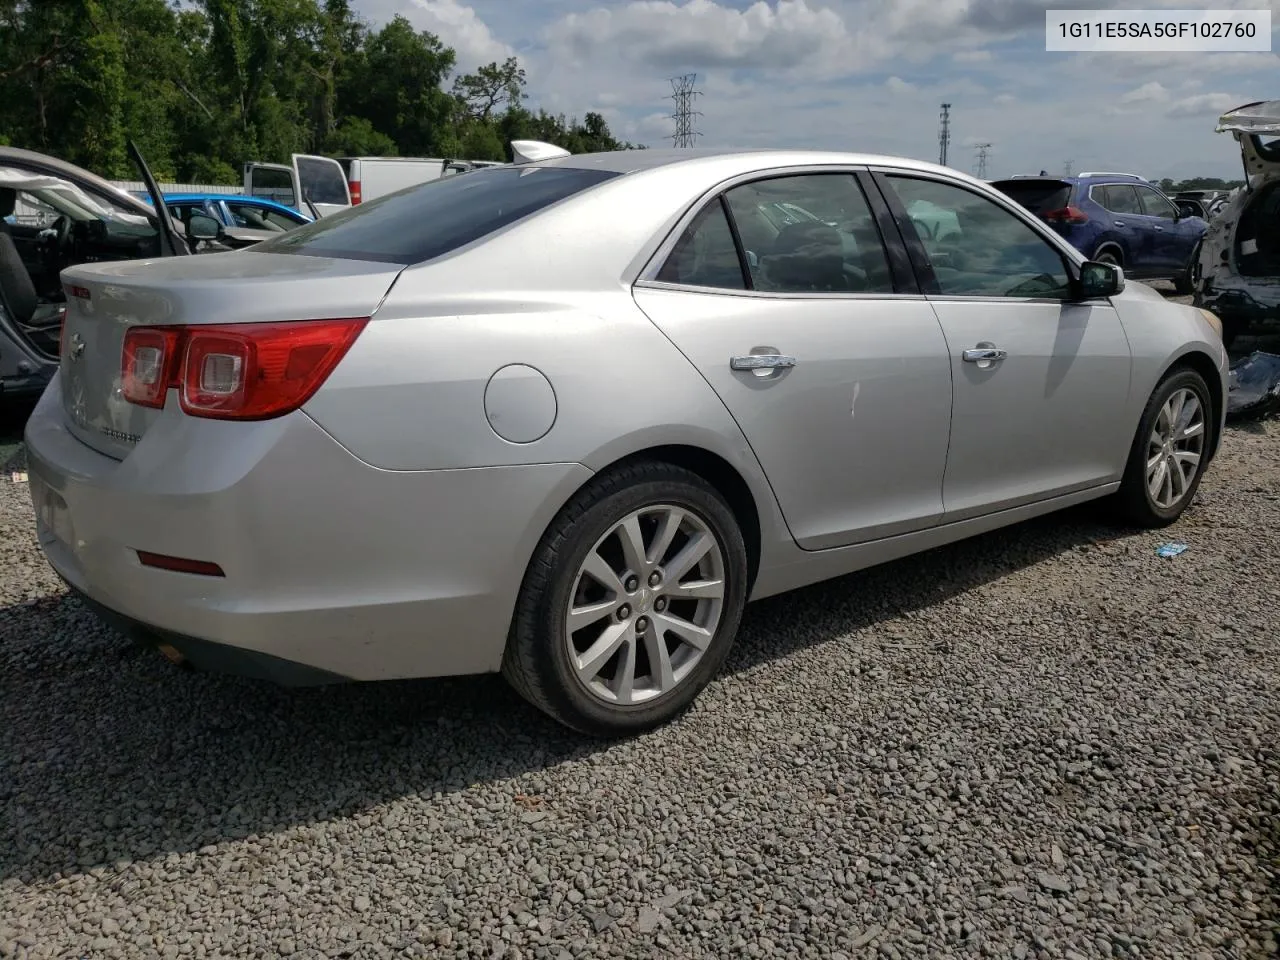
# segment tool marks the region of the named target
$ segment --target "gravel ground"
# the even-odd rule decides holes
[[[1190,513],[1170,532],[1119,535],[1086,507],[752,606],[728,670],[680,723],[626,744],[583,743],[526,707],[494,677],[296,691],[182,671],[114,636],[65,595],[35,548],[25,483],[0,483],[0,955],[6,957],[847,957],[1275,957],[1280,929],[1280,638],[1275,615],[1280,579],[1280,423],[1233,428]],[[1170,538],[1190,547],[1172,560],[1154,554]]]

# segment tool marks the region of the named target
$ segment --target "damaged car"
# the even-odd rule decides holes
[[[1234,192],[1212,221],[1201,248],[1196,297],[1199,305],[1217,314],[1222,321],[1224,341],[1228,345],[1259,322],[1280,319],[1280,99],[1246,104],[1221,116],[1215,131],[1232,134],[1240,146],[1247,186]]]
[[[61,270],[79,264],[145,259],[227,249],[222,225],[210,216],[193,215],[183,230],[168,215],[158,216],[155,208],[86,170],[41,153],[0,146],[0,402],[39,395],[57,370],[62,350],[61,333],[67,293],[60,280]],[[132,143],[129,152],[150,191],[158,197],[159,190],[140,153]]]

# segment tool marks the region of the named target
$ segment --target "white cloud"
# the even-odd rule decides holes
[[[492,62],[500,62],[515,54],[512,47],[496,38],[487,24],[474,9],[455,0],[414,0],[401,11],[417,29],[430,31],[440,37],[443,42],[455,49],[460,72],[469,72],[478,66]]]
[[[990,51],[982,49],[960,51],[952,55],[952,59],[958,63],[982,63],[991,62],[994,58]]]
[[[1162,102],[1169,99],[1169,92],[1159,81],[1151,81],[1122,95],[1120,99],[1122,103],[1130,104],[1137,103]]]
[[[908,93],[913,92],[917,89],[915,85],[896,76],[890,76],[885,82],[885,87],[892,93]]]
[[[1002,105],[1008,105],[1016,102],[1017,98],[1011,94],[1006,93],[998,95],[994,99],[994,103]]]
[[[832,9],[812,7],[806,0],[777,0],[775,6],[760,0],[741,11],[710,0],[689,0],[681,4],[668,0],[634,0],[626,3],[570,14],[549,27],[546,38],[553,50],[566,52],[576,63],[601,58],[615,62],[621,57],[657,70],[670,71],[704,68],[809,69],[818,72],[843,64],[843,70],[856,62],[855,55],[870,55],[871,49],[863,50],[861,40],[847,30],[844,20]]]
[[[1237,95],[1220,93],[1209,93],[1197,95],[1180,100],[1171,105],[1166,114],[1169,118],[1206,117],[1216,117],[1247,101]]]

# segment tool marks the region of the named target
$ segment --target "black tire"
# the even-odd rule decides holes
[[[1095,252],[1091,259],[1095,262],[1109,263],[1119,266],[1123,269],[1124,265],[1122,256],[1116,248],[1111,246],[1107,246]]]
[[[1155,529],[1167,526],[1177,521],[1193,500],[1205,470],[1217,425],[1217,418],[1207,384],[1201,375],[1191,369],[1181,368],[1173,371],[1157,386],[1146,406],[1135,434],[1121,486],[1115,497],[1116,515],[1121,522],[1141,528]],[[1203,442],[1200,459],[1193,476],[1181,498],[1166,508],[1159,505],[1150,494],[1146,476],[1149,442],[1162,408],[1172,395],[1180,389],[1189,389],[1200,403],[1204,418]]]
[[[686,469],[660,462],[638,462],[604,473],[593,480],[561,510],[538,545],[522,584],[501,671],[513,688],[531,704],[572,729],[595,737],[620,737],[639,733],[668,722],[684,712],[724,663],[739,628],[747,594],[748,562],[746,547],[735,516],[721,495],[702,477]],[[649,701],[633,705],[610,704],[590,693],[573,669],[564,639],[565,619],[578,571],[597,541],[634,511],[658,504],[671,504],[693,513],[712,532],[723,557],[725,583],[719,623],[700,658],[677,687]]]
[[[1194,248],[1185,270],[1179,275],[1173,279],[1176,294],[1180,296],[1188,296],[1194,293],[1197,285],[1198,265],[1202,244],[1198,242]]]

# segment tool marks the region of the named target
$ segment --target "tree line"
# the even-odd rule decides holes
[[[294,152],[341,156],[390,155],[508,161],[511,139],[534,139],[554,143],[576,153],[639,147],[616,139],[601,114],[587,111],[581,120],[528,109],[525,72],[515,57],[459,74],[456,53],[431,32],[417,30],[402,16],[375,30],[353,10],[348,0],[35,0],[0,0],[0,143],[46,152],[110,178],[134,179],[125,144],[134,139],[160,181],[239,184],[244,161],[286,162]]]

